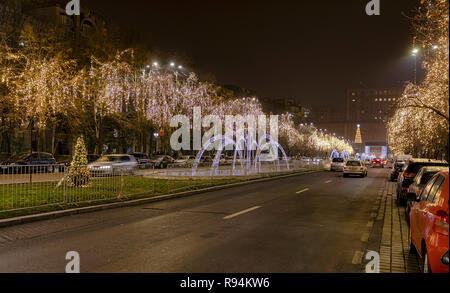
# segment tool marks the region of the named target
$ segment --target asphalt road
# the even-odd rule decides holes
[[[343,178],[341,173],[323,172],[260,183],[178,199],[133,207],[123,208],[50,220],[0,229],[0,272],[65,272],[66,263],[65,256],[68,251],[77,251],[81,258],[81,272],[120,272],[231,273],[235,272],[250,273],[313,273],[360,272],[361,265],[351,263],[356,251],[364,251],[364,244],[361,240],[377,197],[377,188],[386,178],[388,170],[370,169],[368,178]]]

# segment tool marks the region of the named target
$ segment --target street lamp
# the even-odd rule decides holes
[[[173,62],[171,62],[170,65],[170,67],[173,67],[171,68],[175,67],[175,63]]]
[[[414,56],[414,83],[416,86],[417,82],[417,56],[419,52],[419,49],[418,48],[414,48],[412,51],[412,56]]]

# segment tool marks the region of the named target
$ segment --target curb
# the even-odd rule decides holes
[[[167,200],[181,198],[205,193],[213,191],[223,190],[246,185],[271,181],[286,178],[323,172],[325,170],[318,170],[316,171],[308,171],[295,173],[291,174],[259,179],[236,183],[218,186],[202,189],[171,194],[157,196],[149,198],[140,199],[114,203],[104,204],[93,206],[63,210],[32,215],[23,216],[0,220],[0,228],[44,220],[57,218],[74,215],[81,214],[124,207],[128,207],[152,203]]]

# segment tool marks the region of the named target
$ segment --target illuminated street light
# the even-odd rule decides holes
[[[175,67],[175,63],[171,62],[170,65],[171,67]]]
[[[437,45],[435,45],[432,47],[434,51],[435,50],[436,50],[440,47]]]
[[[155,62],[154,61],[153,66],[158,67],[158,62]]]
[[[412,50],[412,55],[415,56],[419,53],[419,49],[416,48]]]
[[[179,67],[178,65],[178,69],[180,69],[180,70],[184,68],[180,65]]]

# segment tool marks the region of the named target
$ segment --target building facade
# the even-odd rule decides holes
[[[372,148],[377,150],[377,154],[379,149],[385,150],[388,143],[387,130],[387,123],[392,114],[398,98],[402,96],[402,88],[381,88],[377,89],[347,89],[344,107],[340,108],[315,108],[310,120],[315,123],[318,128],[322,129],[339,137],[341,136],[354,142],[358,129],[358,124],[360,127],[360,132],[362,143],[358,144],[357,149],[361,151],[366,151]]]

